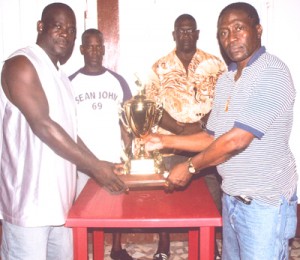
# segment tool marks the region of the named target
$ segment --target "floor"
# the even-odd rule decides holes
[[[145,260],[151,260],[156,249],[157,243],[146,243],[142,244],[128,244],[123,246],[134,259]],[[171,255],[169,260],[183,260],[188,259],[188,245],[186,241],[171,241]],[[290,257],[289,260],[300,260],[300,238],[295,238],[291,243]],[[104,260],[109,260],[111,259],[109,255],[110,254],[111,246],[110,244],[106,243],[105,248],[105,255]],[[221,252],[221,240],[217,239],[218,248]],[[91,253],[89,259],[92,260],[92,256]]]

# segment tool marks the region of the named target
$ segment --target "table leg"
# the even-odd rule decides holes
[[[203,260],[212,260],[214,259],[214,255],[215,237],[215,228],[213,227],[201,227],[200,230],[200,242],[200,259]]]
[[[103,260],[104,258],[104,231],[101,229],[97,229],[93,230],[93,252],[94,256],[93,259],[96,260]]]
[[[188,241],[188,252],[189,260],[198,260],[199,258],[199,228],[195,228],[197,229],[189,229],[188,236],[189,234]]]
[[[73,228],[73,240],[74,250],[73,248],[74,256],[74,260],[87,260],[88,258],[88,254],[87,235],[87,228],[79,228],[75,227],[77,228]]]

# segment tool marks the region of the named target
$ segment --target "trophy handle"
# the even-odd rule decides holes
[[[161,104],[157,104],[156,109],[155,117],[153,121],[153,125],[152,129],[151,129],[153,133],[157,132],[158,126],[163,114],[163,105]]]
[[[128,133],[132,133],[131,128],[129,126],[126,116],[124,116],[124,112],[125,112],[121,104],[119,104],[119,118],[121,122],[125,128]]]

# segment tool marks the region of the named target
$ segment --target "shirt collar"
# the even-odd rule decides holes
[[[266,48],[263,46],[259,48],[254,54],[249,61],[247,65],[248,66],[249,66],[257,60],[260,56],[266,52]],[[235,71],[237,68],[237,64],[234,62],[232,62],[228,67],[228,71]]]

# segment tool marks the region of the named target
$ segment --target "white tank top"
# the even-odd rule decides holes
[[[0,181],[0,212],[1,216],[4,220],[16,225],[27,227],[33,227],[55,225],[61,225],[65,223],[66,217],[74,199],[76,182],[76,169],[75,165],[60,157],[34,134],[22,113],[6,97],[1,87],[0,94],[0,112],[2,123],[2,147]],[[47,55],[37,44],[17,51],[11,56],[23,55],[27,57],[32,63],[37,71],[49,104],[50,117],[56,122],[76,141],[77,133],[74,98],[69,79],[61,70],[57,70]]]

